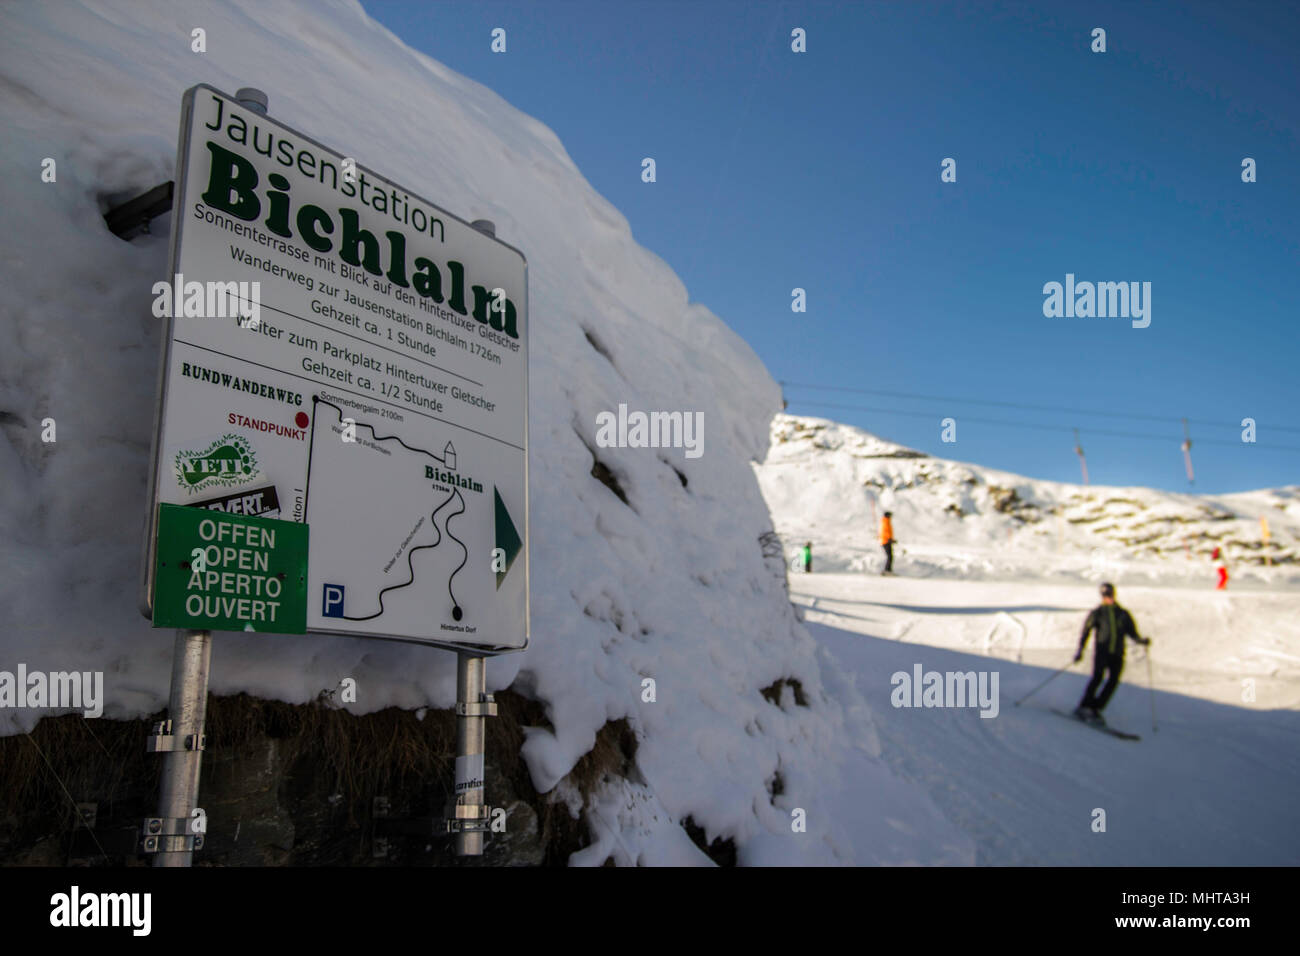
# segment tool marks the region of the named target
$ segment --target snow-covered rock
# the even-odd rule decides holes
[[[106,717],[134,717],[165,705],[173,633],[152,630],[134,605],[158,355],[159,322],[150,316],[151,284],[166,276],[166,219],[129,244],[110,235],[101,216],[108,206],[172,178],[181,93],[200,81],[227,91],[250,85],[269,93],[270,113],[468,219],[486,218],[530,260],[532,647],[488,663],[490,687],[512,686],[545,703],[554,730],[532,729],[523,749],[536,787],[555,788],[606,722],[627,717],[638,735],[637,780],[617,782],[588,817],[601,848],[577,862],[704,860],[678,824],[689,816],[709,838],[734,839],[740,862],[929,862],[970,859],[969,844],[879,762],[868,709],[798,622],[758,543],[771,522],[749,464],[764,455],[780,391],[749,347],[708,309],[693,303],[668,265],[635,243],[626,219],[591,189],[551,131],[480,86],[405,46],[354,2],[118,2],[0,6],[0,94],[6,125],[0,157],[0,267],[5,348],[0,349],[0,605],[4,610],[0,666],[105,671]],[[453,654],[357,638],[222,634],[215,637],[210,689],[305,703],[350,676],[359,687],[356,709],[450,707],[455,695]],[[595,416],[622,403],[633,409],[703,412],[704,455],[687,459],[679,449],[596,448]],[[760,691],[783,678],[798,681],[805,703],[767,700]],[[0,710],[0,734],[30,728],[40,711]],[[596,457],[621,490],[626,503],[592,474]],[[894,824],[877,823],[873,794],[890,803]],[[206,30],[206,53],[191,52],[193,28]],[[807,812],[807,833],[791,830],[794,809]],[[56,160],[57,181],[40,179],[45,157]],[[56,420],[57,442],[40,439],[46,418]],[[646,677],[657,681],[656,702],[641,699]]]

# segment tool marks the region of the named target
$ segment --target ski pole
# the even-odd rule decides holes
[[[1014,706],[1019,706],[1024,701],[1035,694],[1044,687],[1052,680],[1073,665],[1074,659],[1056,671],[1028,694],[1014,702]]]
[[[1152,672],[1151,653],[1150,646],[1148,645],[1146,656],[1148,673],[1148,680],[1151,697],[1152,727],[1153,733],[1158,732],[1156,720],[1155,696]]]

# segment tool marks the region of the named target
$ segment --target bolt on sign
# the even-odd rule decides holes
[[[485,654],[524,648],[528,641],[527,474],[528,341],[527,266],[523,254],[354,160],[201,84],[183,95],[168,277],[155,290],[154,312],[165,322],[141,600],[155,626],[353,635],[412,641]]]

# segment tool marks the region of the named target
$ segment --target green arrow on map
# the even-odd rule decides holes
[[[514,560],[522,549],[522,541],[498,491],[494,485],[495,534],[495,546],[503,551],[505,556],[505,570],[496,571],[496,587],[499,589]]]

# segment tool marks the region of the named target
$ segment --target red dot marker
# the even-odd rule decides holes
[[[310,420],[306,413],[301,411],[296,414],[295,422],[299,429],[305,429],[308,425]]]

